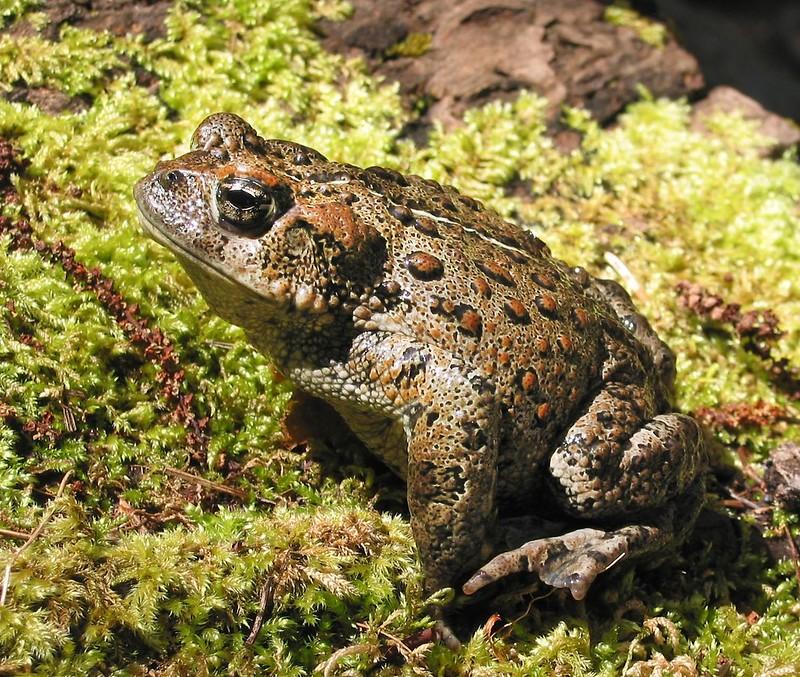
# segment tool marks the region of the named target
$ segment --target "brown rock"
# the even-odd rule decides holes
[[[50,0],[41,7],[49,22],[43,34],[53,40],[58,39],[61,25],[68,24],[82,28],[108,31],[117,35],[143,35],[146,42],[165,35],[164,20],[172,4],[171,0],[76,0]]]
[[[596,0],[413,0],[353,0],[354,15],[343,23],[321,22],[320,29],[330,50],[367,57],[376,72],[399,83],[403,92],[415,103],[419,99],[429,101],[428,118],[453,124],[466,109],[497,99],[514,99],[523,88],[537,92],[549,100],[548,118],[556,120],[563,104],[587,107],[599,120],[607,121],[638,96],[638,86],[643,85],[657,96],[682,96],[701,88],[703,80],[695,60],[670,37],[662,48],[645,44],[632,29],[612,25],[603,19],[604,4]],[[428,50],[416,55],[395,54],[391,48],[414,33],[430,37]]]
[[[764,478],[767,490],[781,507],[787,510],[794,511],[800,510],[800,445],[788,441],[774,449],[767,460]]]
[[[448,116],[463,112],[464,103],[500,96],[505,92],[526,88],[548,92],[553,107],[566,96],[565,86],[558,80],[550,65],[555,56],[553,48],[545,42],[545,29],[533,22],[524,2],[511,2],[497,3],[490,0],[470,0],[456,5],[442,16],[432,39],[431,61],[435,61],[435,69],[431,72],[426,84],[427,93],[436,99],[430,115],[448,122]]]
[[[87,109],[91,106],[87,97],[72,97],[54,88],[42,87],[27,88],[23,86],[17,86],[4,96],[10,102],[22,102],[35,105],[44,112],[50,114],[58,114],[64,111],[76,113]]]
[[[800,143],[800,127],[788,119],[766,110],[758,102],[735,89],[728,86],[718,86],[711,90],[707,97],[694,106],[692,116],[692,128],[698,131],[705,131],[705,120],[716,112],[738,112],[746,119],[755,121],[761,134],[774,141],[764,152],[778,152]]]

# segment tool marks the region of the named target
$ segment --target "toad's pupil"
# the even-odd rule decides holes
[[[250,210],[258,207],[261,201],[258,197],[247,191],[239,189],[240,190],[232,190],[228,191],[227,198],[230,203],[235,207],[241,210]]]

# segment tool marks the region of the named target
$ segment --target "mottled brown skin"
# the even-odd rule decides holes
[[[207,117],[195,133],[189,154],[161,164],[135,187],[144,230],[176,254],[213,309],[226,319],[244,328],[252,344],[269,355],[299,387],[330,402],[371,450],[407,481],[411,523],[430,591],[461,583],[467,595],[511,573],[530,571],[552,586],[569,588],[576,599],[583,598],[595,577],[620,560],[659,552],[682,539],[693,522],[702,499],[704,454],[701,433],[693,419],[670,411],[669,397],[674,377],[674,359],[620,286],[554,259],[543,242],[451,188],[379,167],[365,169],[328,161],[314,150],[286,141],[261,139],[247,123],[230,113]],[[498,542],[498,514],[536,514],[543,503],[542,485],[564,514],[582,523],[577,531],[533,540],[504,553]]]

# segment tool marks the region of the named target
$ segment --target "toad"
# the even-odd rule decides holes
[[[553,257],[544,242],[451,187],[377,166],[364,169],[328,160],[316,150],[287,141],[262,138],[239,116],[221,112],[205,119],[194,134],[189,153],[159,165],[136,185],[135,194],[143,230],[174,253],[216,314],[243,328],[253,345],[268,355],[299,388],[330,403],[364,444],[406,482],[411,526],[422,564],[427,592],[458,585],[468,595],[513,573],[532,572],[548,585],[569,590],[575,599],[583,599],[596,577],[620,561],[657,555],[684,539],[702,503],[705,456],[702,433],[694,419],[673,411],[669,400],[676,370],[673,356],[618,283],[594,277]],[[540,514],[549,504],[572,521],[572,528],[503,545],[503,516]]]

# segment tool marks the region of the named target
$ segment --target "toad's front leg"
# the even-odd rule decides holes
[[[496,469],[499,431],[499,411],[489,383],[473,370],[467,370],[449,355],[427,348],[428,359],[415,404],[410,407],[405,419],[408,453],[407,494],[413,534],[422,560],[428,593],[453,584],[491,551],[487,538],[495,520],[495,501]]]
[[[449,352],[402,335],[376,332],[357,336],[346,364],[290,375],[307,389],[331,402],[372,451],[405,476],[412,529],[424,570],[426,593],[458,584],[459,580],[481,563],[491,552],[486,546],[494,520],[496,471],[500,419],[492,382]],[[372,416],[377,420],[395,420],[403,425],[406,449],[396,450],[396,437],[379,433],[388,427],[365,424]]]

